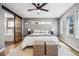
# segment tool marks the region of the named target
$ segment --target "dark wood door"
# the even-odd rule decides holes
[[[16,16],[15,15],[14,25],[15,23],[14,30],[14,43],[17,43],[22,40],[22,19],[20,17]]]

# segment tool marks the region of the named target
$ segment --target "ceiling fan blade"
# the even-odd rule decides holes
[[[35,3],[31,3],[36,7],[37,9],[37,5]]]
[[[48,3],[44,3],[38,8],[41,8],[47,4]]]
[[[49,12],[48,11],[47,9],[42,9],[42,7],[40,10]]]
[[[28,11],[37,10],[35,9],[29,9]]]

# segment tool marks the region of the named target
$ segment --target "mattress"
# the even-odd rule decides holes
[[[22,49],[23,49],[28,46],[33,46],[34,41],[53,41],[58,44],[59,40],[58,40],[57,36],[53,35],[29,35],[25,37],[21,45]]]

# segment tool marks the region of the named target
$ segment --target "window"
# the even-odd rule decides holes
[[[70,34],[74,34],[74,20],[73,15],[68,17],[67,18],[68,24],[67,22],[68,28],[67,26],[68,30],[69,35]]]
[[[5,11],[5,15],[4,13],[5,17],[5,34],[8,35],[13,35],[14,33],[14,16],[11,14]]]
[[[6,34],[13,34],[14,32],[14,20],[11,18],[7,18],[6,27]]]
[[[8,20],[7,24],[8,22],[8,27],[12,27],[10,28],[14,27],[14,21],[12,20]]]

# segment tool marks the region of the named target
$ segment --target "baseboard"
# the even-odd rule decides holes
[[[75,49],[70,45],[61,39],[59,41],[63,43],[71,49],[70,51],[76,55],[79,56],[79,51],[78,51]]]
[[[1,48],[3,49],[0,49],[0,56],[5,56],[5,48]]]

